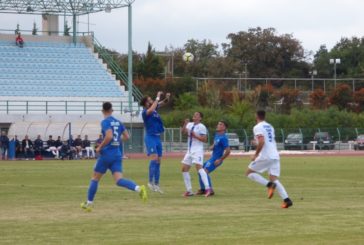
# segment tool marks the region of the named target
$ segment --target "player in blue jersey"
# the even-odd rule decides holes
[[[81,208],[88,212],[91,211],[95,195],[97,191],[99,181],[108,169],[111,171],[116,184],[117,185],[139,193],[140,198],[145,202],[147,199],[147,194],[145,186],[138,186],[132,181],[123,178],[122,174],[123,170],[122,165],[122,157],[120,149],[120,138],[127,141],[129,135],[123,124],[118,120],[112,116],[112,104],[108,102],[103,103],[103,108],[102,112],[104,116],[104,119],[101,124],[103,139],[100,145],[96,148],[96,152],[100,154],[100,156],[97,160],[88,191],[88,197],[87,201],[81,204]]]
[[[165,99],[161,100],[163,92],[159,91],[154,101],[151,97],[147,96],[142,99],[140,104],[144,109],[142,113],[142,117],[144,122],[145,132],[145,137],[144,137],[147,154],[150,158],[149,167],[149,180],[148,187],[153,191],[163,194],[159,184],[160,176],[160,169],[162,154],[162,145],[161,141],[160,136],[164,131],[163,121],[157,111],[159,107],[164,105],[164,104],[168,103],[170,97],[170,93],[167,93]]]
[[[219,121],[216,128],[216,133],[214,137],[214,142],[212,146],[210,148],[212,151],[212,155],[210,159],[204,163],[203,167],[208,175],[208,180],[211,192],[210,195],[214,195],[214,192],[212,188],[212,184],[210,174],[217,168],[223,164],[224,159],[226,159],[230,154],[230,148],[227,136],[226,135],[227,123],[224,121]],[[201,178],[200,173],[199,176],[200,190],[197,191],[196,195],[205,195],[206,193],[205,186]]]

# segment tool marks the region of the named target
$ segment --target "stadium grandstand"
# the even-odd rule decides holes
[[[113,61],[102,46],[94,37],[93,33],[77,33],[75,24],[72,36],[59,35],[58,24],[58,15],[68,14],[73,16],[75,21],[75,16],[121,7],[130,6],[133,1],[87,1],[87,8],[78,1],[32,1],[30,5],[25,2],[22,6],[16,1],[1,1],[0,12],[8,13],[41,14],[43,18],[43,30],[42,35],[28,35],[21,31],[24,42],[23,48],[18,47],[15,42],[15,34],[0,33],[0,129],[7,132],[10,139],[17,135],[19,139],[23,139],[25,135],[34,140],[40,134],[45,140],[49,135],[60,136],[66,141],[71,135],[88,135],[91,140],[96,140],[100,132],[101,106],[104,101],[113,102],[115,114],[130,127],[134,127],[142,133],[139,101],[141,94],[135,87],[133,92],[129,92],[130,78]],[[62,3],[62,7],[58,5],[50,4],[53,2]]]

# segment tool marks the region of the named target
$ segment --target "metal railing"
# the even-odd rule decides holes
[[[94,46],[96,51],[102,59],[106,62],[108,66],[111,70],[113,74],[115,74],[117,79],[123,82],[124,86],[126,87],[128,91],[132,91],[132,94],[137,101],[139,101],[143,98],[143,94],[133,83],[132,88],[128,88],[128,77],[127,75],[121,68],[114,59],[108,52],[100,43],[94,36],[93,38],[94,42]]]
[[[0,100],[0,114],[67,114],[96,114],[100,113],[100,109],[103,101],[18,101]],[[116,113],[126,113],[129,109],[122,104],[126,102],[119,101],[117,102],[113,102],[113,108]],[[134,113],[139,114],[140,107],[136,105],[132,108]]]
[[[0,33],[9,34],[17,34],[17,32],[20,32],[22,34],[27,34],[36,36],[39,34],[55,35],[64,36],[72,36],[73,32],[70,32],[69,35],[65,35],[64,31],[42,31],[38,30],[36,31],[36,35],[33,34],[33,30],[24,30],[18,29],[20,30],[15,29],[11,30],[12,29],[0,29]],[[76,32],[77,36],[92,36],[93,34],[93,32]]]

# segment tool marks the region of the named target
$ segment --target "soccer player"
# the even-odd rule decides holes
[[[153,191],[163,194],[159,184],[160,178],[160,169],[162,154],[162,145],[161,141],[160,136],[164,131],[163,121],[157,111],[159,108],[168,102],[170,97],[170,93],[167,93],[165,99],[161,100],[163,92],[159,91],[154,101],[151,97],[147,96],[142,99],[140,104],[144,109],[142,113],[142,117],[144,122],[146,133],[144,138],[148,157],[150,158],[149,169],[149,180],[148,187]]]
[[[209,184],[211,191],[211,195],[214,195],[210,174],[217,168],[222,165],[224,160],[230,155],[230,150],[229,143],[228,139],[226,135],[227,123],[224,121],[219,121],[216,128],[216,133],[214,137],[214,142],[210,149],[212,150],[212,154],[211,158],[204,163],[203,167],[207,175]],[[197,191],[196,195],[204,195],[206,191],[205,186],[203,182],[200,173],[199,176],[200,190]]]
[[[86,211],[91,211],[95,195],[97,191],[99,181],[108,169],[111,171],[116,184],[117,185],[139,193],[140,198],[145,202],[147,199],[147,194],[145,186],[138,186],[132,181],[123,178],[122,173],[123,172],[122,165],[122,158],[119,146],[121,137],[125,140],[129,139],[129,135],[125,129],[124,125],[112,116],[113,111],[111,102],[104,102],[102,111],[105,119],[101,123],[102,132],[103,136],[103,140],[96,150],[100,155],[96,163],[88,191],[88,200],[80,205]]]
[[[275,189],[277,189],[278,193],[283,200],[281,207],[284,208],[288,208],[294,204],[289,197],[284,187],[277,178],[280,176],[280,157],[277,148],[275,138],[275,133],[274,129],[270,124],[265,121],[265,111],[257,111],[256,115],[256,119],[257,123],[253,130],[255,139],[257,143],[256,153],[252,157],[252,161],[248,167],[246,172],[246,176],[250,179],[268,188],[268,197],[270,200],[273,196]],[[260,174],[268,170],[269,177],[269,181]]]
[[[211,195],[211,191],[208,180],[208,176],[206,172],[203,167],[204,146],[202,145],[207,142],[207,130],[205,126],[201,122],[203,115],[201,112],[195,112],[193,116],[193,122],[190,122],[189,119],[186,119],[183,126],[182,132],[188,135],[188,145],[187,152],[184,157],[182,161],[182,173],[186,189],[186,191],[184,194],[185,197],[193,196],[192,188],[191,179],[189,171],[192,165],[194,164],[198,173],[201,177],[203,183],[205,187],[205,196],[207,197]]]

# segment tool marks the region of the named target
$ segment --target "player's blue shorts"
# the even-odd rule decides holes
[[[206,161],[203,165],[203,168],[207,169],[209,172],[210,173],[212,172],[217,168],[223,164],[223,162],[222,162],[218,165],[217,166],[213,163],[218,159],[212,158],[210,158],[210,159]]]
[[[159,156],[157,157],[162,157],[162,145],[161,140],[159,135],[146,135],[145,138],[144,137],[147,153],[148,157],[149,156],[153,154],[157,154]]]
[[[123,172],[122,161],[122,157],[119,155],[109,155],[103,156],[101,155],[97,160],[96,165],[95,163],[94,171],[100,173],[104,174],[106,173],[108,169],[113,173],[118,172]]]

